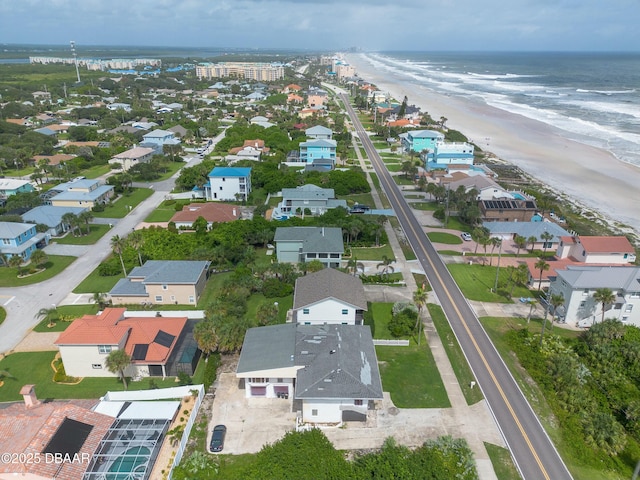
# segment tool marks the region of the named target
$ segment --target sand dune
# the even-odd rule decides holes
[[[396,99],[408,98],[409,104],[414,104],[437,120],[442,116],[448,119],[447,126],[460,131],[481,148],[515,165],[536,178],[607,218],[627,225],[639,233],[640,229],[640,168],[618,160],[609,152],[565,138],[562,131],[543,123],[489,106],[476,100],[466,100],[441,94],[418,85],[394,82],[392,78],[379,73],[358,54],[349,54],[348,60],[355,68],[360,77],[376,85],[384,92],[388,92]]]

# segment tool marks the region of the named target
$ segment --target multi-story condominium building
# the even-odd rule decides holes
[[[219,63],[204,63],[196,66],[196,75],[199,79],[206,78],[234,77],[262,81],[275,81],[284,78],[284,67],[281,65],[276,65],[268,63],[234,62],[221,62]]]

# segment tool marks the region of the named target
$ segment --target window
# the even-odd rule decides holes
[[[174,302],[176,301],[176,299],[175,295],[171,295],[170,298],[171,301]]]
[[[107,354],[111,352],[112,350],[112,346],[108,345],[98,345],[98,349],[100,354]]]
[[[312,323],[310,322],[304,322],[305,325],[309,325]]]
[[[579,305],[581,308],[586,306],[586,301],[581,301]]]
[[[219,190],[222,191],[223,189],[222,185],[221,187],[220,185]]]
[[[195,297],[193,296],[189,296],[189,303],[195,303]]]
[[[308,253],[307,256],[307,258],[316,258],[317,254],[316,256],[316,253]]]
[[[631,298],[640,298],[640,292],[631,292],[630,297]]]
[[[625,307],[624,312],[627,313],[631,313],[633,308],[633,305],[631,304],[627,304]]]
[[[156,295],[155,297],[155,301],[160,303],[163,302],[163,296],[161,295]]]
[[[343,314],[341,315],[347,315],[348,313],[348,309],[342,309],[341,313]]]
[[[318,258],[324,258],[324,259],[328,258],[328,254],[326,253],[319,253],[318,256]]]
[[[358,399],[354,400],[354,405],[358,406],[362,406],[363,404],[363,400],[361,399]]]
[[[335,253],[331,253],[330,256],[330,258],[339,258],[340,256],[340,254]]]
[[[263,378],[258,377],[254,378],[251,378],[249,379],[250,383],[267,383],[268,379],[267,378]]]
[[[310,313],[309,308],[304,308],[303,310],[303,314],[306,315]]]
[[[312,409],[312,416],[317,416],[318,414],[318,410],[316,409]]]
[[[169,289],[168,288],[168,286],[166,285],[162,285],[162,289],[165,290]]]
[[[223,177],[222,180],[224,183],[226,180],[226,178]]]
[[[583,296],[588,296],[589,294],[589,289],[584,289],[583,294]]]
[[[282,378],[277,378],[277,383],[283,383],[284,381],[284,379]]]
[[[102,364],[92,364],[92,368],[95,369],[102,369]]]

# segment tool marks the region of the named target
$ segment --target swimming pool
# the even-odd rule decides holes
[[[127,450],[111,464],[105,477],[110,480],[135,480],[142,479],[146,470],[145,466],[149,459],[151,453],[150,449],[144,446],[133,447]]]
[[[522,194],[515,192],[510,192],[514,199],[522,200],[526,200],[526,199]]]

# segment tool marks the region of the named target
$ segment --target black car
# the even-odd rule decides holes
[[[213,430],[210,444],[210,448],[211,452],[221,452],[224,447],[224,442],[226,434],[226,430],[227,430],[225,425],[216,425]]]

